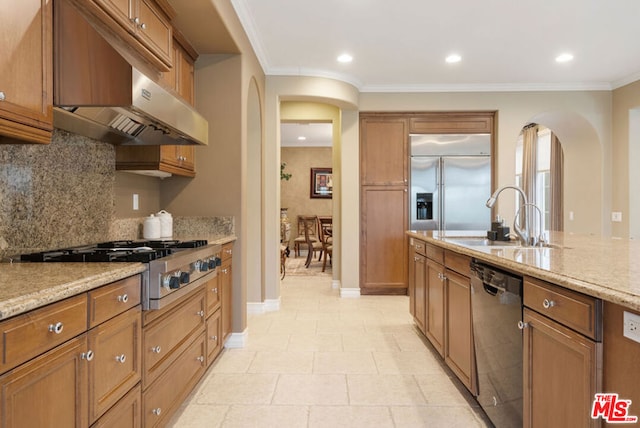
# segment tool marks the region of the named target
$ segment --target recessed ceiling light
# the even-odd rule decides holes
[[[573,60],[573,55],[569,53],[563,53],[556,57],[556,62],[561,63],[563,63],[568,62]]]
[[[303,141],[306,140],[306,137],[304,136],[300,136],[297,138],[299,141]]]
[[[452,54],[448,56],[447,56],[445,60],[448,63],[456,63],[461,61],[461,56],[457,54]]]
[[[340,54],[342,55],[338,56],[337,61],[343,63],[347,63],[352,62],[353,58],[352,56],[346,53],[344,54]]]

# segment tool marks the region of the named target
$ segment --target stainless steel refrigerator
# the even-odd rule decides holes
[[[491,134],[411,134],[410,146],[410,226],[412,230],[472,230],[485,231],[490,229],[491,217],[491,210],[484,205],[491,194]]]

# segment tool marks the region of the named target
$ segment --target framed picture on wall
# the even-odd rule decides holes
[[[310,198],[332,198],[333,183],[332,178],[332,168],[311,168],[310,185]]]

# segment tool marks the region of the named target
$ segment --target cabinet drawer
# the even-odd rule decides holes
[[[423,241],[413,238],[411,238],[412,243],[414,251],[419,254],[426,256],[427,254],[426,252],[427,244]]]
[[[94,353],[93,363],[89,367],[90,423],[94,422],[112,406],[134,386],[139,383],[141,376],[141,314],[140,305],[122,314],[89,331],[89,347]]]
[[[216,310],[220,308],[220,297],[219,280],[216,274],[216,276],[205,283],[206,296],[207,304],[207,317],[211,316]]]
[[[2,355],[1,353],[0,372],[8,370],[86,331],[87,327],[87,294],[82,294],[77,296],[67,299],[10,319],[0,323]]]
[[[198,292],[165,316],[146,326],[143,333],[143,390],[152,383],[173,361],[177,355],[185,345],[186,340],[197,330],[204,332],[205,328],[205,313],[206,309],[205,296],[205,291],[201,288]]]
[[[524,282],[523,295],[524,305],[586,336],[598,341],[601,339],[601,326],[602,302],[598,299],[535,279],[526,277]]]
[[[182,352],[168,370],[149,388],[143,394],[143,426],[148,427],[165,426],[167,422],[204,373],[205,368],[206,350],[205,335],[201,334]]]
[[[437,263],[444,264],[444,250],[440,247],[434,246],[436,245],[427,244],[426,247],[426,256],[430,259],[436,261]]]
[[[141,282],[140,275],[136,275],[97,289],[93,290],[89,292],[89,329],[135,306],[140,304],[141,296]]]
[[[468,256],[449,251],[444,252],[445,261],[445,265],[447,268],[457,272],[468,277],[470,276],[470,266],[471,258]]]
[[[112,427],[125,428],[139,428],[142,426],[141,417],[141,388],[138,384],[91,427],[94,428],[108,428]]]
[[[233,242],[230,242],[222,245],[221,258],[223,262],[232,258],[233,248]]]

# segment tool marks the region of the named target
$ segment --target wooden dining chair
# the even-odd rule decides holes
[[[318,233],[319,224],[317,216],[301,216],[301,220],[303,223],[303,230],[307,247],[307,258],[304,266],[308,268],[316,252],[320,252],[319,257],[319,261],[322,256],[323,246],[322,242],[314,237]]]

